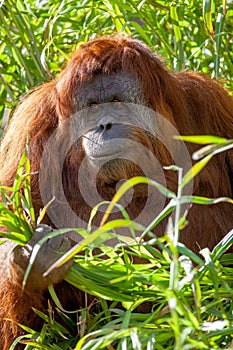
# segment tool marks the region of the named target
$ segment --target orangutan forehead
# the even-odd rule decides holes
[[[122,71],[117,71],[104,74],[100,73],[96,74],[91,80],[83,83],[78,90],[75,97],[77,105],[79,109],[85,108],[95,104],[114,102],[118,101],[122,102],[126,102],[138,104],[145,104],[142,90],[140,85],[139,80],[130,73]]]

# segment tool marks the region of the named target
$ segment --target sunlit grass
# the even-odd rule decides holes
[[[49,289],[64,325],[54,321],[52,310],[47,316],[35,310],[45,321],[41,334],[22,326],[28,334],[17,340],[25,343],[25,349],[107,349],[183,349],[230,349],[233,345],[233,276],[232,272],[233,254],[224,254],[233,242],[233,230],[211,251],[207,248],[203,249],[198,256],[178,241],[182,231],[179,225],[182,221],[180,217],[175,217],[176,222],[169,221],[169,232],[159,239],[151,230],[153,226],[143,227],[130,219],[120,206],[123,216],[121,220],[108,221],[107,213],[103,218],[101,227],[91,231],[91,221],[96,211],[94,207],[87,230],[77,229],[83,239],[57,262],[52,269],[74,256],[74,263],[64,280],[86,293],[93,295],[93,302],[83,310],[75,311],[78,316],[78,329],[71,315],[64,310],[51,285]],[[4,199],[1,205],[0,224],[7,226],[9,231],[1,235],[23,245],[30,238],[36,224],[31,203],[29,170],[30,166],[25,152],[21,161],[13,189],[0,188]],[[218,139],[207,154],[203,153],[204,158],[195,164],[193,170],[180,177],[179,188],[180,198],[157,183],[145,178],[134,178],[123,184],[109,205],[108,214],[127,189],[141,182],[154,186],[170,199],[170,209],[164,211],[162,218],[174,211],[179,211],[179,206],[188,202],[211,205],[219,201],[227,201],[232,203],[232,199],[210,199],[193,196],[182,196],[182,188],[199,172],[216,150],[229,148],[230,141]],[[124,227],[128,235],[116,234],[118,227]],[[108,244],[109,238],[115,238],[117,243],[114,247]],[[49,233],[54,235],[66,232],[68,228]],[[156,220],[153,229],[154,229],[160,220]],[[18,190],[24,188],[24,195]],[[46,236],[40,243],[46,240],[50,236]],[[98,253],[93,249],[98,248]]]

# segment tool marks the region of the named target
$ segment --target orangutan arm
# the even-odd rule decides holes
[[[72,261],[67,262],[66,264],[50,273],[47,277],[42,277],[43,274],[52,263],[59,259],[62,253],[68,251],[70,247],[70,241],[62,236],[57,236],[45,242],[40,249],[33,265],[26,284],[25,291],[22,290],[22,284],[25,272],[28,265],[31,253],[33,248],[38,241],[51,230],[48,226],[41,225],[34,234],[32,239],[23,247],[17,245],[11,241],[4,242],[0,247],[0,270],[1,274],[0,287],[0,350],[8,350],[10,345],[16,337],[20,335],[22,331],[18,324],[25,324],[30,327],[32,324],[34,329],[41,323],[39,318],[31,308],[39,309],[46,312],[47,305],[45,293],[49,285],[61,281],[64,277],[71,266]]]

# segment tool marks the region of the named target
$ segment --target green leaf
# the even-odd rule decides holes
[[[213,157],[212,154],[210,154],[195,164],[185,175],[182,180],[181,186],[182,188],[186,185],[202,170],[210,160]]]
[[[221,144],[227,142],[227,140],[228,139],[219,137],[207,135],[201,135],[179,136],[175,135],[174,138],[177,139],[189,142],[200,144],[211,144],[209,143],[217,144]]]
[[[214,2],[213,0],[203,0],[203,15],[205,20],[205,24],[209,33],[210,33],[212,36],[214,32],[212,20],[212,14],[213,10]]]

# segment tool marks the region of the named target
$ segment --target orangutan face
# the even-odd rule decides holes
[[[90,165],[99,168],[101,174],[109,177],[109,180],[118,180],[143,173],[139,168],[143,158],[143,153],[147,157],[148,150],[152,151],[152,146],[148,131],[149,127],[146,122],[146,118],[143,117],[142,106],[145,105],[145,99],[139,83],[135,77],[128,73],[123,71],[120,71],[107,74],[97,74],[92,81],[86,82],[81,86],[76,97],[76,102],[79,109],[83,109],[88,112],[85,118],[85,126],[82,135],[82,146]],[[142,123],[143,119],[144,125]]]

